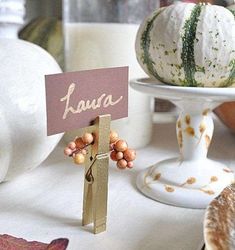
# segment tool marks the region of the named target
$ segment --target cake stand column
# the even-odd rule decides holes
[[[176,123],[176,131],[177,137],[180,153],[181,161],[196,161],[206,159],[209,146],[212,138],[214,127],[213,120],[211,114],[211,109],[210,105],[206,105],[202,102],[195,101],[189,100],[177,104],[181,111]]]

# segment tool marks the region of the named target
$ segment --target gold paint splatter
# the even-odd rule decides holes
[[[212,176],[211,178],[211,182],[215,182],[219,180],[218,179],[216,176]]]
[[[203,122],[202,122],[199,127],[199,130],[201,134],[205,132],[204,131],[206,130],[206,124]]]
[[[193,128],[189,126],[190,127],[188,127],[185,129],[186,133],[190,136],[195,136],[195,132],[194,128]]]
[[[195,183],[196,182],[196,178],[194,177],[189,177],[187,180],[187,181],[180,185],[182,187],[186,185],[186,184],[191,185]]]
[[[186,115],[185,118],[185,122],[188,126],[190,124],[191,120],[191,119],[190,115]]]
[[[169,186],[165,186],[165,190],[168,192],[174,192],[175,190],[173,187]]]
[[[145,187],[149,189],[152,189],[149,187],[149,183],[147,181],[148,173],[146,173],[144,177],[144,184],[142,188],[146,188]]]
[[[161,176],[161,173],[157,173],[154,177],[154,179],[153,177],[154,181],[159,180]]]
[[[180,130],[181,126],[181,120],[178,120],[177,122],[177,126]]]
[[[216,193],[212,190],[200,190],[209,195],[212,195]]]
[[[210,111],[209,107],[208,109],[205,109],[202,114],[203,116],[207,116]]]
[[[149,189],[151,189],[149,185],[150,184],[152,183],[147,182],[148,175],[149,176],[151,176],[154,169],[154,166],[153,166],[145,173],[144,180],[144,184],[142,188],[146,188],[145,187]]]
[[[210,145],[211,141],[211,139],[209,135],[205,135],[206,148],[208,149]]]
[[[153,175],[154,167],[153,165],[145,174],[144,177],[144,186],[143,184],[142,188],[146,188],[145,187],[149,189],[150,189],[152,188],[148,185],[152,183],[151,182],[147,182],[147,179],[148,177]]]
[[[183,137],[182,130],[179,130],[178,133],[177,137],[179,146],[181,149],[183,146]]]
[[[188,183],[186,184],[190,184],[190,185],[195,183],[196,182],[196,178],[195,177],[191,177],[189,178],[188,178],[186,182]]]
[[[202,121],[199,126],[199,128],[200,134],[201,134],[197,144],[197,147],[200,143],[204,132],[205,132],[206,128],[206,124]]]

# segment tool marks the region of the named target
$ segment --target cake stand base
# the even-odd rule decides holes
[[[140,172],[137,178],[137,186],[139,190],[149,197],[160,202],[181,207],[194,208],[206,208],[210,201],[220,193],[226,186],[231,184],[234,180],[234,176],[231,170],[223,164],[209,159],[194,161],[182,161],[176,158],[164,160]],[[203,168],[203,173],[200,169]]]

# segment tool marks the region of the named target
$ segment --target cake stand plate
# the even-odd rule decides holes
[[[209,88],[187,87],[182,87],[167,85],[155,80],[147,78],[132,80],[131,85],[134,89],[155,97],[169,100],[175,104],[181,111],[176,124],[176,132],[180,153],[178,158],[168,159],[162,161],[140,172],[137,178],[137,188],[147,196],[158,201],[176,206],[192,208],[206,208],[209,203],[227,186],[234,182],[234,173],[227,166],[221,163],[207,158],[208,149],[212,138],[214,126],[211,111],[223,102],[235,100],[235,88]]]

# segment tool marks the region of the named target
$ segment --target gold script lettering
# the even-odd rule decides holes
[[[73,107],[69,107],[70,96],[71,96],[75,89],[75,86],[77,86],[73,83],[71,83],[68,89],[67,95],[61,98],[60,100],[61,102],[66,101],[66,105],[65,110],[63,115],[63,119],[66,119],[67,115],[70,111],[73,113],[75,113],[76,112]]]
[[[105,99],[103,105],[104,108],[107,108],[109,106],[113,106],[120,102],[122,100],[123,96],[119,96],[121,97],[117,100],[113,102],[112,99],[112,95],[108,95]]]
[[[74,83],[71,83],[69,87],[66,95],[59,100],[62,102],[66,101],[65,108],[63,116],[63,119],[66,119],[70,111],[73,114],[81,113],[82,112],[90,109],[95,110],[101,107],[107,108],[107,107],[116,105],[117,104],[123,99],[123,96],[120,96],[116,101],[114,100],[113,102],[113,96],[111,95],[102,94],[98,99],[88,100],[84,101],[84,100],[79,101],[76,109],[71,106],[70,105],[70,98],[74,91],[76,86]]]

